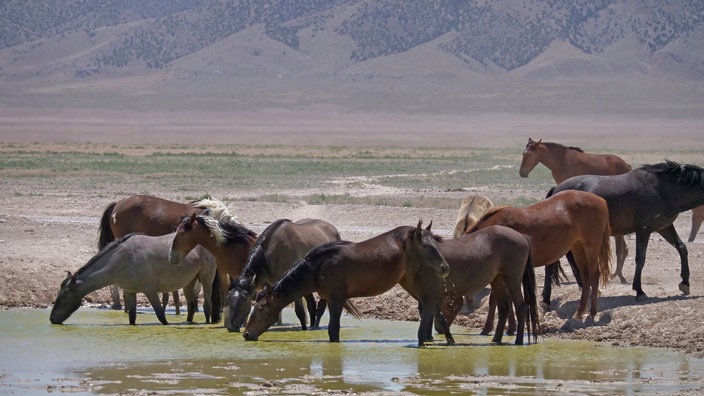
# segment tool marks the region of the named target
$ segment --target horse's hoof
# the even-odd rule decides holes
[[[690,293],[690,286],[682,283],[680,283],[679,286],[679,290],[685,295],[689,295]]]
[[[647,300],[648,298],[646,294],[644,293],[643,293],[636,296],[636,301],[639,302],[643,302]]]
[[[542,309],[544,312],[548,312],[552,311],[551,304],[543,302],[541,302],[540,305]]]
[[[490,333],[490,331],[486,330],[482,330],[480,333],[480,335],[485,336],[489,335]]]
[[[446,343],[447,341],[447,345],[455,345],[456,343],[454,339],[455,338],[447,338]]]

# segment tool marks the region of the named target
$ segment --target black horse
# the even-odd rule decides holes
[[[679,237],[673,224],[679,213],[704,204],[704,169],[695,165],[681,164],[669,160],[662,163],[643,166],[624,174],[609,176],[583,175],[571,177],[549,191],[548,196],[561,191],[571,189],[592,192],[605,199],[609,208],[609,217],[612,234],[618,237],[636,232],[636,267],[632,287],[636,294],[636,301],[643,301],[648,298],[641,288],[641,275],[644,265],[650,233],[657,232],[678,251],[681,261],[681,282],[678,288],[685,294],[689,294],[689,269],[687,248]]]

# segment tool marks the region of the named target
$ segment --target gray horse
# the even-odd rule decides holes
[[[177,265],[172,265],[169,261],[169,250],[174,234],[154,237],[140,234],[130,234],[108,245],[92,258],[74,274],[69,273],[66,279],[62,282],[57,298],[50,315],[50,321],[54,324],[61,324],[80,307],[83,297],[100,288],[115,284],[124,290],[125,301],[128,311],[130,324],[136,324],[136,294],[140,292],[145,294],[162,324],[168,324],[158,294],[164,292],[169,292],[183,288],[188,301],[195,301],[194,287],[197,280],[203,285],[205,322],[210,324],[211,314],[211,299],[213,288],[219,285],[216,278],[216,264],[212,255],[202,248],[195,249]],[[194,305],[189,303],[187,321],[192,323],[195,310]]]

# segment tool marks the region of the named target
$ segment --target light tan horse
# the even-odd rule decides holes
[[[458,213],[453,233],[453,238],[457,238],[461,237],[466,229],[472,228],[483,215],[489,210],[495,206],[489,197],[477,194],[472,194],[463,198]],[[467,315],[474,311],[475,307],[475,301],[480,301],[481,291],[477,295],[469,296],[463,296],[463,304],[460,313]],[[511,315],[510,317],[509,329],[515,329],[515,324]]]
[[[581,148],[564,146],[558,143],[537,141],[529,138],[522,155],[522,160],[519,170],[519,175],[525,179],[538,163],[543,163],[550,171],[557,185],[571,177],[579,175],[614,175],[621,174],[631,171],[631,167],[626,161],[615,155],[593,154],[584,152]],[[613,277],[618,277],[621,283],[628,283],[622,273],[623,265],[629,252],[623,236],[614,236],[617,265]]]
[[[700,206],[692,209],[692,224],[690,234],[688,240],[689,242],[693,242],[695,239],[701,225],[704,220],[704,206]]]

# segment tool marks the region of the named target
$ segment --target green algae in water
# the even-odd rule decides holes
[[[245,342],[239,333],[229,333],[221,326],[183,323],[185,316],[168,315],[171,326],[162,326],[150,310],[142,310],[135,326],[128,326],[126,314],[115,311],[81,308],[62,325],[49,325],[48,310],[12,310],[0,312],[0,370],[0,393],[46,394],[47,390],[59,390],[76,394],[102,394],[152,392],[175,394],[212,393],[287,393],[306,394],[341,391],[434,394],[453,392],[496,394],[524,394],[549,393],[594,394],[673,393],[704,389],[699,383],[704,373],[704,362],[670,350],[647,348],[624,348],[595,343],[545,339],[534,345],[512,346],[513,337],[505,337],[505,345],[491,345],[491,338],[460,327],[454,328],[458,345],[446,346],[442,337],[428,347],[416,348],[417,323],[373,320],[359,320],[343,315],[340,343],[329,343],[326,329],[302,332],[294,325],[274,328],[263,334],[258,342]],[[288,324],[298,322],[288,309],[283,317]],[[196,316],[197,323],[205,321],[201,314]]]

